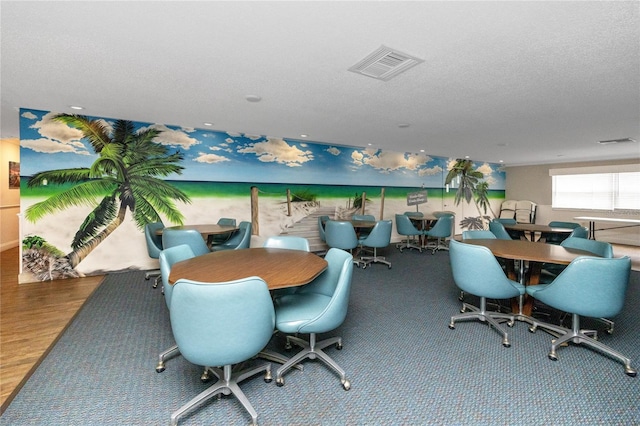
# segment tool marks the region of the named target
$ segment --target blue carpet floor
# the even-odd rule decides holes
[[[503,348],[500,335],[480,322],[460,322],[453,331],[447,327],[451,316],[459,313],[458,291],[451,278],[448,253],[399,252],[391,247],[385,253],[394,264],[391,270],[382,264],[355,270],[348,319],[335,333],[343,337],[344,350],[326,349],[345,370],[353,388],[347,392],[342,389],[338,376],[316,361],[306,361],[303,373],[292,369],[281,388],[256,376],[240,385],[258,412],[260,425],[640,425],[640,378],[626,377],[622,364],[578,345],[559,349],[557,363],[547,359],[551,337],[546,332],[528,333],[526,323],[517,323],[511,331],[511,348]],[[127,272],[109,275],[0,418],[2,425],[168,425],[170,413],[208,386],[200,382],[201,369],[178,357],[168,361],[164,373],[154,372],[158,353],[173,344],[167,309],[159,289],[152,289],[142,272]],[[614,335],[600,334],[600,340],[630,357],[640,369],[640,273],[633,271],[625,311],[617,317]],[[184,418],[179,425],[212,425],[249,424],[250,418],[234,398],[223,396]],[[276,334],[269,347],[282,352],[283,338]]]

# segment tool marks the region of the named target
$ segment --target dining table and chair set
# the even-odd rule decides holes
[[[180,418],[204,404],[216,395],[234,395],[250,415],[253,423],[257,424],[257,413],[238,384],[247,378],[263,373],[265,382],[271,382],[274,375],[277,386],[284,386],[286,373],[292,369],[303,371],[302,360],[318,359],[337,374],[344,390],[350,390],[351,384],[346,373],[328,353],[327,348],[343,349],[342,337],[336,336],[323,340],[316,339],[319,334],[329,332],[340,326],[346,317],[354,263],[351,252],[331,247],[323,257],[309,251],[308,239],[295,236],[276,236],[267,238],[261,247],[243,246],[244,236],[243,221],[237,228],[234,224],[190,225],[174,227],[150,226],[146,234],[153,235],[158,246],[159,274],[176,344],[160,353],[156,367],[158,373],[165,372],[167,360],[179,356],[204,368],[200,380],[205,383],[216,379],[215,383],[172,413],[169,424],[177,425]],[[297,345],[302,349],[291,358],[266,348],[275,333],[282,333],[286,339],[285,350]],[[280,365],[273,375],[270,362],[254,366],[261,358]],[[212,246],[210,236],[231,233]],[[222,248],[229,240],[238,240],[237,246]],[[233,367],[247,365],[250,360],[252,368],[240,371]],[[302,339],[301,334],[308,334],[308,339]]]
[[[283,387],[285,374],[292,368],[304,371],[302,361],[318,359],[337,374],[344,391],[352,388],[345,372],[325,350],[330,347],[343,348],[342,337],[336,336],[317,342],[317,335],[337,329],[346,318],[354,266],[366,267],[374,263],[392,264],[377,251],[390,245],[393,221],[357,215],[348,220],[334,220],[326,216],[318,218],[319,235],[329,248],[323,257],[311,252],[308,240],[298,236],[275,236],[267,238],[261,247],[250,247],[251,223],[226,220],[216,224],[165,227],[160,223],[149,224],[145,229],[149,256],[159,260],[160,270],[147,273],[161,283],[176,344],[158,354],[156,372],[163,372],[169,359],[180,356],[204,369],[200,378],[204,383],[216,378],[215,383],[171,414],[171,424],[176,425],[181,417],[199,407],[216,395],[234,395],[250,415],[255,426],[258,414],[237,384],[248,378],[264,372],[265,383],[274,380],[270,363],[254,365],[261,358],[280,365],[275,372],[276,385]],[[554,336],[548,358],[556,361],[558,347],[571,343],[589,346],[623,363],[627,375],[633,377],[637,374],[629,358],[597,340],[597,331],[580,329],[580,316],[598,319],[609,325],[608,334],[613,332],[613,319],[622,308],[630,271],[629,257],[614,258],[609,243],[590,240],[575,227],[528,224],[524,227],[492,220],[488,230],[463,231],[461,240],[453,235],[453,214],[448,212],[426,215],[407,212],[395,215],[397,231],[404,239],[396,245],[400,252],[407,249],[439,251],[448,249],[453,279],[461,291],[462,308],[459,315],[452,315],[449,327],[454,330],[457,322],[476,319],[489,325],[501,334],[503,346],[510,347],[509,331],[502,326],[512,327],[519,321],[527,322],[531,333],[541,328]],[[570,327],[541,321],[533,314],[536,303],[563,312],[572,319]],[[302,350],[290,357],[266,348],[273,335],[281,332],[286,342],[285,350],[297,345]],[[491,310],[487,307],[499,300],[512,301],[510,306]],[[465,298],[465,294],[479,298],[478,307]],[[236,371],[233,366],[244,366],[252,359],[249,370]]]
[[[634,378],[637,374],[629,358],[598,340],[597,330],[580,328],[580,316],[604,322],[608,335],[613,332],[613,318],[620,312],[624,304],[631,268],[631,260],[627,256],[614,258],[611,243],[589,240],[586,228],[580,226],[556,225],[519,227],[504,225],[495,220],[496,235],[489,230],[464,231],[461,241],[450,240],[450,259],[454,281],[461,291],[479,298],[479,307],[463,302],[461,314],[452,316],[449,326],[453,330],[457,321],[477,319],[490,325],[503,336],[502,344],[506,347],[512,346],[507,331],[502,324],[512,328],[517,320],[529,323],[529,331],[534,333],[539,327],[553,335],[549,359],[558,360],[557,350],[568,343],[581,344],[588,346],[621,362],[627,375]],[[570,317],[570,324],[546,322],[540,320],[533,309],[537,304],[560,313],[560,318]],[[513,240],[509,234],[499,232],[504,228],[551,235],[550,242],[545,238],[525,237]],[[499,308],[494,311],[487,309],[488,300],[511,300],[511,312],[505,312]]]

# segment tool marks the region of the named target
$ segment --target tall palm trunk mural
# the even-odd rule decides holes
[[[480,216],[476,217],[465,217],[461,222],[462,228],[475,229],[488,229],[486,225],[490,219],[486,214],[489,208],[494,218],[496,216],[491,207],[488,197],[489,184],[485,181],[483,173],[474,169],[472,160],[466,159],[457,159],[455,163],[448,173],[445,180],[445,185],[451,185],[456,179],[459,183],[454,202],[457,207],[463,199],[468,203],[473,202]]]
[[[112,128],[101,120],[91,120],[84,116],[65,114],[58,114],[53,119],[80,130],[95,152],[99,156],[89,168],[60,169],[40,172],[31,177],[28,183],[29,189],[44,185],[58,185],[73,184],[72,187],[31,206],[25,211],[25,219],[35,222],[46,215],[75,206],[87,206],[94,207],[77,231],[71,244],[73,251],[66,255],[70,267],[74,268],[85,258],[123,222],[129,209],[137,227],[142,230],[145,224],[161,220],[161,215],[173,223],[183,224],[183,216],[173,201],[190,202],[189,196],[162,179],[173,174],[182,174],[183,167],[178,164],[185,158],[181,152],[171,152],[164,146],[153,141],[162,132],[151,129],[136,132],[131,121],[117,120]]]

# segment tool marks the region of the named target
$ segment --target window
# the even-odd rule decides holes
[[[640,176],[639,165],[623,165],[621,166],[613,166],[566,169],[553,169],[548,172],[552,177],[552,208],[559,208],[589,210],[604,210],[608,211],[623,210],[640,210]]]

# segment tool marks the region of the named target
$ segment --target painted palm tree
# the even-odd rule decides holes
[[[495,214],[491,208],[488,196],[488,192],[489,184],[484,180],[484,175],[473,167],[473,162],[468,159],[457,159],[455,164],[448,173],[445,180],[445,185],[451,185],[454,179],[460,180],[454,201],[457,206],[463,199],[468,203],[474,202],[480,217],[469,217],[465,218],[461,221],[461,225],[469,229],[485,229],[490,217],[486,215],[488,208],[495,218]]]
[[[137,227],[143,229],[145,224],[161,220],[161,214],[173,223],[183,224],[183,217],[173,201],[190,202],[188,195],[161,179],[173,174],[182,174],[183,167],[178,164],[185,158],[181,152],[171,152],[164,146],[152,141],[162,132],[152,129],[136,132],[131,121],[117,120],[112,130],[102,120],[91,120],[84,116],[65,114],[58,114],[53,119],[81,130],[99,158],[88,168],[59,169],[37,173],[27,182],[30,188],[48,184],[73,184],[72,187],[31,206],[25,212],[26,219],[34,223],[45,215],[74,206],[86,205],[94,208],[81,225],[71,244],[73,251],[67,255],[70,264],[73,268],[113,232],[124,220],[127,210],[130,210]]]

